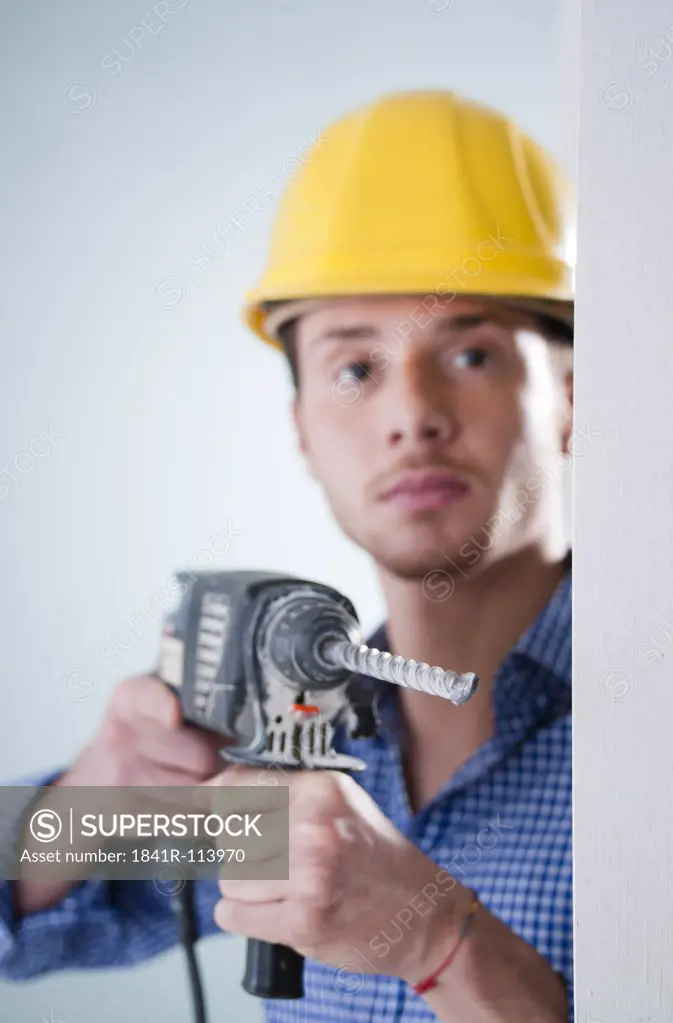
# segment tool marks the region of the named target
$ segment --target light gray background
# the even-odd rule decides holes
[[[377,623],[384,609],[367,560],[341,537],[297,456],[287,414],[291,391],[281,358],[254,340],[239,322],[240,299],[261,268],[271,211],[248,219],[242,230],[230,218],[260,186],[288,178],[282,165],[330,119],[393,88],[450,86],[507,110],[555,154],[566,157],[557,3],[529,0],[343,0],[331,6],[301,0],[242,4],[189,0],[161,25],[148,1],[122,0],[107,5],[41,2],[3,5],[1,185],[6,204],[2,241],[2,401],[0,405],[0,469],[9,465],[0,488],[3,671],[0,692],[0,779],[11,780],[63,764],[90,738],[116,681],[153,664],[159,625],[140,612],[180,563],[206,565],[208,544],[220,553],[213,564],[287,570],[331,582],[352,597],[367,628]],[[3,1023],[55,1018],[70,1023],[140,1023],[150,1017],[176,1023],[191,1019],[182,961],[177,950],[131,971],[57,975],[24,986],[0,985]],[[258,1003],[239,990],[244,942],[222,937],[199,947],[213,1021],[259,1019]],[[228,224],[227,249],[202,271],[191,258]],[[62,435],[34,465],[21,452],[46,449],[35,437],[51,429]],[[128,58],[116,75],[114,49]],[[135,615],[137,637],[129,642],[129,620]]]

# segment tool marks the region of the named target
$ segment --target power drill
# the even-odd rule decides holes
[[[157,674],[178,693],[185,722],[204,727],[234,742],[221,751],[225,759],[253,766],[281,766],[291,769],[360,771],[367,765],[358,758],[340,753],[332,746],[338,726],[343,726],[351,739],[376,735],[377,725],[373,687],[363,685],[356,676],[368,676],[450,699],[456,706],[470,700],[479,682],[474,672],[461,674],[363,646],[357,612],[348,598],[327,585],[280,573],[245,570],[227,571],[176,572],[175,577],[182,595],[179,604],[165,617]],[[303,998],[303,957],[291,948],[250,939],[243,986],[248,993],[265,998]]]

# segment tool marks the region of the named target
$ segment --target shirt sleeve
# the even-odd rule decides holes
[[[128,966],[161,953],[177,943],[179,935],[173,900],[150,881],[115,881],[92,879],[79,883],[55,906],[19,917],[15,905],[15,882],[0,880],[0,980],[26,980],[57,970]],[[215,882],[197,881],[193,887],[199,937],[219,932],[212,915],[219,891]],[[55,772],[46,778],[16,783],[45,786],[51,783],[61,772]]]

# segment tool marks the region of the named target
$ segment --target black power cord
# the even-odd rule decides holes
[[[195,947],[198,936],[198,932],[193,880],[187,880],[173,898],[174,907],[179,926],[180,938],[185,953],[192,996],[194,1023],[207,1023],[204,993]]]

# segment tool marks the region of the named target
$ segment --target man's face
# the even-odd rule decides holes
[[[549,528],[544,516],[558,513],[552,478],[558,454],[566,449],[570,428],[570,395],[533,318],[487,299],[387,296],[328,300],[299,319],[296,337],[300,387],[294,410],[300,443],[313,476],[321,483],[335,517],[346,534],[387,570],[410,579],[447,564],[466,565],[497,558],[522,546]]]

